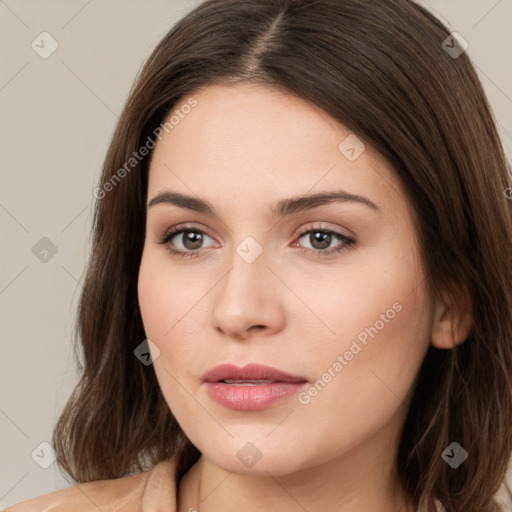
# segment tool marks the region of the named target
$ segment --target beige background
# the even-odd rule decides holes
[[[93,192],[114,126],[135,76],[153,48],[176,20],[199,2],[182,0],[122,2],[118,0],[46,1],[0,0],[0,37],[2,57],[0,69],[1,155],[0,221],[2,242],[0,280],[1,341],[2,355],[0,362],[0,509],[29,498],[68,485],[52,463],[46,470],[36,464],[48,461],[49,450],[39,443],[50,440],[53,424],[76,380],[70,340],[77,300],[89,247]],[[424,3],[469,42],[468,52],[476,66],[492,105],[509,159],[512,146],[512,77],[510,51],[512,47],[512,0],[431,0]],[[58,42],[58,49],[46,59],[41,58],[30,45],[44,30]],[[57,249],[56,254],[48,253],[46,263],[37,258],[31,248],[46,236]]]

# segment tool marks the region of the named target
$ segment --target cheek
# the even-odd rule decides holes
[[[317,265],[297,269],[292,265],[278,269],[285,283],[290,283],[294,294],[301,302],[296,302],[298,307],[288,309],[288,326],[292,331],[299,325],[305,334],[301,338],[306,345],[302,348],[310,347],[314,353],[320,356],[329,347],[343,349],[345,344],[349,348],[352,340],[359,336],[364,343],[365,337],[371,339],[366,329],[376,325],[380,339],[385,332],[398,334],[418,317],[418,309],[422,304],[422,290],[421,286],[423,279],[414,254],[405,252],[399,243],[377,245],[347,255],[339,265]]]
[[[138,288],[138,300],[146,336],[160,349],[160,355],[153,363],[158,376],[166,377],[166,372],[185,374],[197,363],[201,344],[204,343],[204,333],[199,325],[204,325],[205,303],[204,297],[208,290],[208,284],[206,280],[191,279],[190,274],[176,266],[170,265],[165,255],[150,249],[143,255],[139,271]]]
[[[176,266],[169,265],[169,261],[165,257],[164,251],[158,251],[151,248],[144,251],[139,271],[138,286],[138,299],[144,326],[147,337],[162,341],[171,336],[173,330],[197,300],[195,296],[199,293],[196,282],[192,287],[187,282],[186,273],[178,271]]]
[[[296,436],[300,434],[307,424],[311,433],[309,457],[313,460],[323,457],[332,457],[335,452],[341,454],[361,443],[365,443],[387,425],[393,425],[398,430],[408,408],[411,391],[428,346],[427,340],[422,335],[426,326],[422,321],[422,302],[420,293],[388,293],[380,296],[381,301],[374,297],[365,303],[365,312],[360,314],[356,323],[347,311],[340,310],[336,318],[338,336],[335,341],[314,349],[308,348],[308,364],[315,379],[310,386],[298,399],[298,404],[293,411],[297,427]],[[378,316],[382,313],[386,314],[387,323]],[[304,441],[304,450],[308,450],[308,442]]]
[[[387,271],[377,279],[375,272],[366,272],[361,279],[347,279],[337,294],[330,295],[330,300],[324,299],[316,304],[325,321],[336,334],[330,342],[317,345],[309,351],[311,368],[315,370],[317,380],[309,394],[311,398],[308,406],[318,411],[329,410],[334,418],[358,418],[357,423],[376,427],[387,421],[407,399],[429,345],[427,320],[428,312],[425,306],[425,291],[421,278],[415,282],[405,268],[384,266],[379,269]],[[310,399],[305,396],[304,402]]]
[[[138,286],[138,300],[145,331],[147,337],[152,340],[162,337],[163,320],[169,314],[166,302],[169,299],[168,294],[164,294],[165,284],[165,278],[160,273],[156,271],[150,257],[144,253],[139,271]],[[163,316],[166,309],[166,316]]]
[[[428,312],[424,279],[414,252],[405,252],[400,244],[396,243],[383,250],[381,246],[374,251],[365,251],[334,272],[320,271],[315,276],[315,287],[311,286],[311,277],[303,274],[294,276],[295,292],[316,314],[294,319],[301,327],[302,349],[307,355],[314,378],[319,379],[318,393],[312,400],[326,407],[335,402],[341,409],[349,402],[361,415],[372,411],[372,405],[394,408],[409,392],[429,345]]]
[[[187,323],[193,304],[197,302],[192,289],[187,293],[182,292],[186,288],[183,275],[173,271],[171,267],[166,269],[166,263],[156,254],[149,251],[144,253],[139,270],[138,289],[138,299],[146,337],[154,343],[159,349],[158,357],[153,356],[153,368],[167,404],[172,411],[179,416],[185,414],[182,410],[184,404],[190,405],[189,395],[185,393],[179,384],[188,370],[194,366],[194,360],[197,356],[197,347],[198,337],[192,333],[187,333]],[[184,343],[177,341],[182,339]]]

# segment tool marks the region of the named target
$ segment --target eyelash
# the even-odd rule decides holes
[[[327,229],[322,227],[310,228],[312,227],[300,228],[297,238],[300,239],[306,234],[313,232],[318,232],[330,234],[341,240],[342,245],[334,248],[323,250],[304,248],[298,248],[308,254],[312,253],[321,257],[327,257],[339,253],[356,245],[356,240],[353,238],[331,229]],[[168,252],[175,256],[182,258],[191,258],[198,257],[199,250],[191,251],[184,251],[171,248],[169,243],[171,239],[180,234],[187,232],[199,233],[203,235],[209,236],[207,233],[192,226],[175,226],[166,231],[163,235],[158,238],[157,243],[162,245],[166,245]]]

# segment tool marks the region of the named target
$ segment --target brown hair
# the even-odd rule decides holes
[[[81,377],[54,429],[53,441],[59,464],[76,482],[118,477],[149,468],[174,454],[180,454],[180,474],[187,470],[201,455],[184,434],[164,400],[152,366],[144,366],[134,355],[134,350],[145,338],[137,297],[137,278],[144,243],[149,157],[139,160],[130,172],[112,186],[112,178],[143,145],[154,136],[178,100],[209,84],[250,82],[287,91],[313,103],[372,144],[392,163],[413,206],[429,292],[436,298],[445,290],[472,311],[474,326],[468,339],[452,349],[442,350],[430,346],[422,366],[403,432],[397,462],[400,478],[416,504],[434,512],[434,498],[450,512],[489,512],[501,509],[493,497],[504,479],[512,448],[512,208],[504,193],[508,185],[507,164],[488,101],[466,52],[455,58],[442,44],[451,33],[437,18],[411,0],[206,0],[177,23],[160,42],[141,70],[117,125],[104,164],[95,206],[92,249],[79,305],[76,334],[79,339]],[[461,466],[453,470],[440,455],[455,440],[470,454]]]

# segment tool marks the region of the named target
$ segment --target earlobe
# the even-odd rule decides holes
[[[432,333],[432,345],[440,349],[452,349],[457,345],[463,343],[470,335],[473,325],[473,317],[471,311],[466,308],[461,309],[458,311],[451,309],[445,304],[437,303],[433,320]]]

